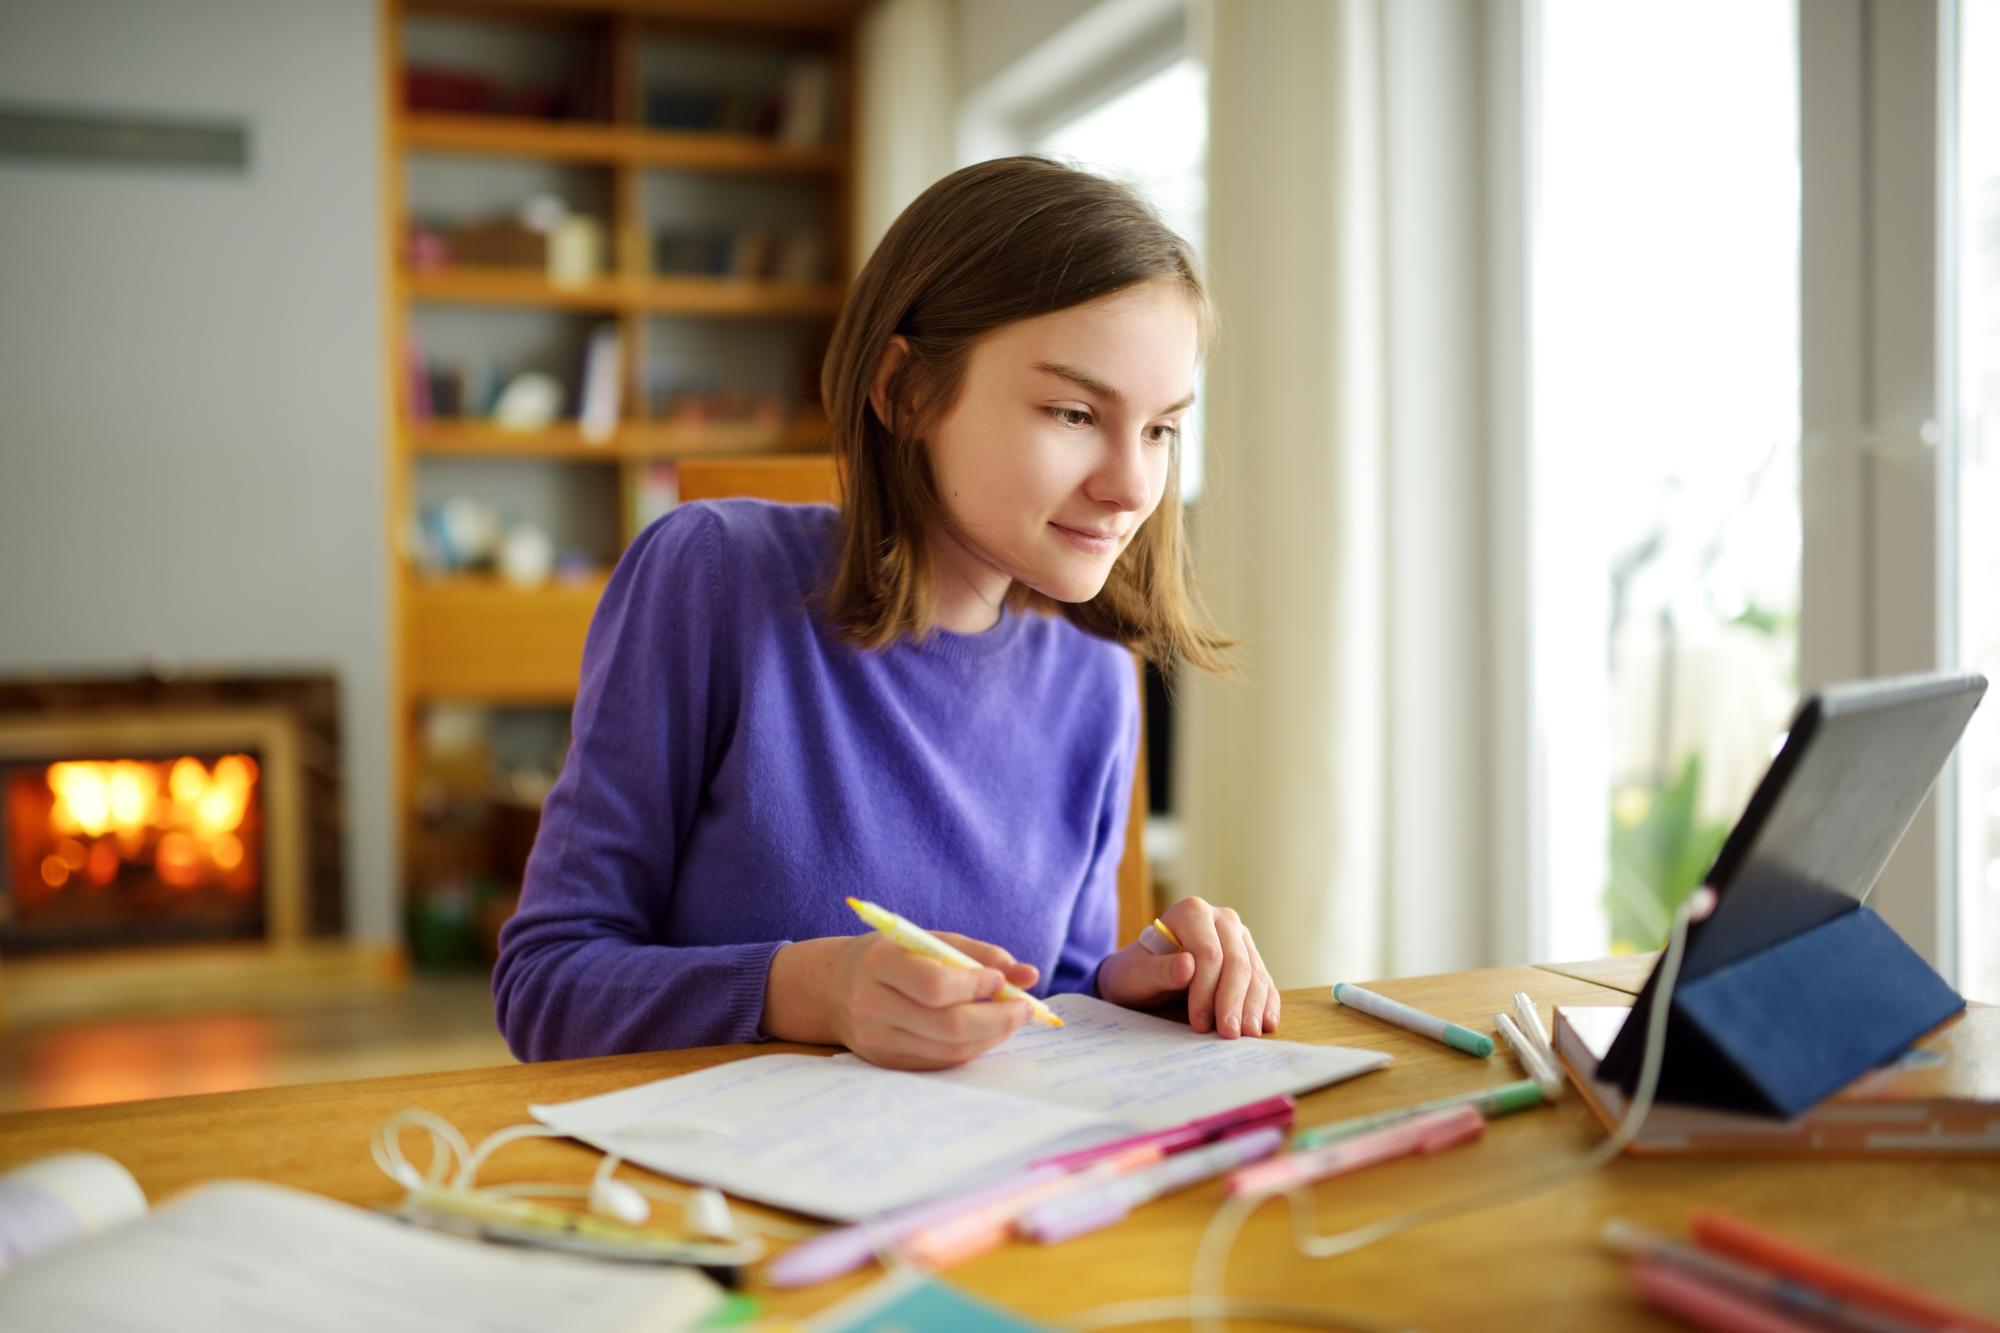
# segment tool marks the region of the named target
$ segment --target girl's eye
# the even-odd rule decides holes
[[[1042,409],[1061,424],[1074,429],[1084,428],[1093,422],[1092,414],[1084,409],[1056,406],[1052,406]],[[1178,424],[1161,424],[1148,429],[1148,440],[1157,445],[1177,445],[1181,437],[1181,430]]]

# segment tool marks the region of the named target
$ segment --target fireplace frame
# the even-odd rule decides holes
[[[0,762],[89,755],[106,758],[236,749],[257,751],[264,816],[263,883],[264,944],[282,947],[295,945],[306,937],[306,915],[304,811],[296,721],[282,709],[254,705],[165,712],[126,710],[0,718]]]

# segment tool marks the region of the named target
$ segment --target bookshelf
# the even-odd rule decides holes
[[[823,423],[803,406],[850,273],[854,35],[863,0],[380,0],[381,182],[385,268],[386,487],[397,812],[410,846],[425,712],[439,705],[561,709],[572,701],[587,625],[615,560],[656,498],[661,465],[691,459],[779,460],[823,451]],[[428,537],[437,511],[466,486],[544,500],[556,574],[545,581],[506,578],[480,562],[444,560]],[[544,380],[538,413],[508,396],[537,373]]]

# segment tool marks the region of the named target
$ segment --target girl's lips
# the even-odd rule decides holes
[[[1085,551],[1095,554],[1116,552],[1121,539],[1115,535],[1100,535],[1068,527],[1059,523],[1051,522],[1049,526],[1070,543]]]

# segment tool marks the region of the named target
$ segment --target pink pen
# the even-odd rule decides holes
[[[1712,1330],[1716,1333],[1810,1333],[1821,1325],[1794,1318],[1747,1295],[1725,1290],[1684,1269],[1677,1268],[1669,1262],[1648,1260],[1634,1264],[1629,1271],[1634,1283],[1649,1302],[1697,1328]]]
[[[1313,1150],[1272,1158],[1237,1170],[1228,1179],[1226,1191],[1231,1197],[1277,1192],[1408,1155],[1437,1153],[1483,1136],[1486,1120],[1474,1106],[1466,1105],[1412,1118],[1370,1133]]]
[[[1289,1127],[1295,1118],[1296,1100],[1289,1096],[1276,1096],[1240,1106],[1162,1130],[1151,1131],[1034,1161],[1033,1166],[1053,1166],[1071,1172],[1105,1158],[1145,1144],[1158,1144],[1163,1154],[1171,1155],[1202,1144],[1272,1126]]]
[[[777,1256],[766,1268],[765,1281],[775,1287],[797,1287],[817,1284],[839,1277],[873,1260],[879,1252],[924,1229],[1027,1191],[1041,1184],[1064,1179],[1066,1174],[1055,1168],[1041,1167],[1014,1174],[967,1191],[907,1207],[875,1220],[834,1229],[807,1240]]]
[[[900,1248],[907,1257],[935,1271],[951,1267],[999,1247],[1009,1236],[1015,1219],[1031,1208],[1058,1197],[1107,1181],[1158,1162],[1163,1154],[1156,1144],[1143,1144],[1096,1163],[1081,1171],[1042,1183],[941,1222],[907,1237]]]

